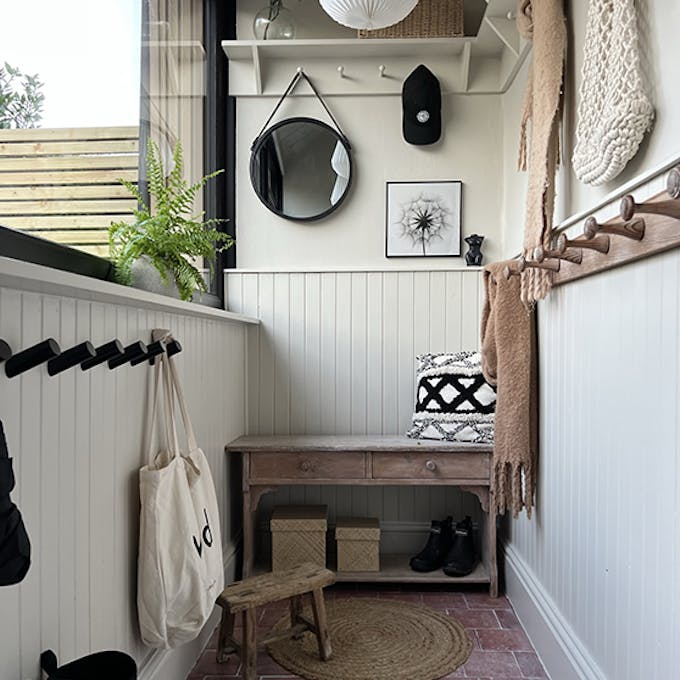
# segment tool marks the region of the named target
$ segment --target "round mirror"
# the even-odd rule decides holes
[[[313,119],[300,117],[283,120],[265,131],[257,141],[252,152],[250,170],[253,188],[264,205],[275,214],[288,219],[303,221],[317,220],[326,217],[340,206],[349,192],[352,176],[352,166],[349,146],[343,137],[326,123]]]

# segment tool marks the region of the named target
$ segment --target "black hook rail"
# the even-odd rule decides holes
[[[16,354],[12,354],[11,346],[0,338],[0,363],[5,362],[5,373],[10,379],[46,362],[49,376],[55,376],[79,364],[84,372],[108,361],[108,369],[115,369],[127,363],[135,366],[147,361],[153,365],[156,357],[166,352],[169,358],[181,352],[183,346],[175,339],[169,342],[158,340],[147,345],[141,341],[136,341],[125,347],[117,338],[95,348],[90,341],[85,341],[62,352],[55,339],[49,338]]]

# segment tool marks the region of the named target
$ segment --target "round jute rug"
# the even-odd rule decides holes
[[[467,661],[473,645],[463,626],[454,619],[430,608],[400,601],[358,598],[327,602],[328,621],[333,653],[328,662],[320,661],[316,637],[308,632],[299,640],[286,640],[271,644],[267,650],[275,661],[289,671],[309,680],[436,680],[452,672]],[[276,624],[276,628],[284,628],[290,625],[288,615]],[[308,610],[306,616],[312,616]]]

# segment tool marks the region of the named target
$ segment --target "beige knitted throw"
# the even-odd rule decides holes
[[[495,508],[500,515],[511,509],[515,518],[524,507],[530,519],[534,502],[538,445],[537,352],[534,310],[529,311],[521,299],[519,277],[513,275],[508,281],[502,273],[507,261],[485,266],[484,274],[485,301],[482,313],[482,370],[487,381],[497,387],[493,465],[493,487]]]
[[[533,42],[533,54],[524,101],[521,128],[519,169],[528,171],[528,186],[523,254],[530,261],[537,245],[550,246],[550,235],[553,220],[555,196],[555,176],[559,158],[559,133],[562,114],[562,91],[567,39],[566,24],[562,0],[519,0],[517,19],[518,30],[525,38]],[[522,298],[528,306],[546,296],[551,286],[551,275],[544,270],[527,268],[521,276]],[[531,138],[528,142],[529,121],[531,125]]]

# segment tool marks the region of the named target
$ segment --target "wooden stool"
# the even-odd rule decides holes
[[[325,661],[329,659],[332,653],[330,637],[328,631],[323,588],[335,582],[335,574],[329,570],[309,564],[305,564],[293,569],[265,574],[235,583],[227,587],[217,599],[217,603],[223,610],[218,642],[217,663],[224,663],[232,653],[239,653],[244,670],[243,677],[247,680],[257,680],[256,666],[258,645],[256,634],[256,607],[290,598],[291,628],[280,631],[272,631],[259,642],[261,647],[276,641],[292,637],[298,640],[306,630],[314,632],[317,638],[320,658]],[[302,595],[310,592],[314,619],[313,623],[302,615]],[[240,612],[243,616],[243,636],[241,645],[233,639],[234,617]]]

